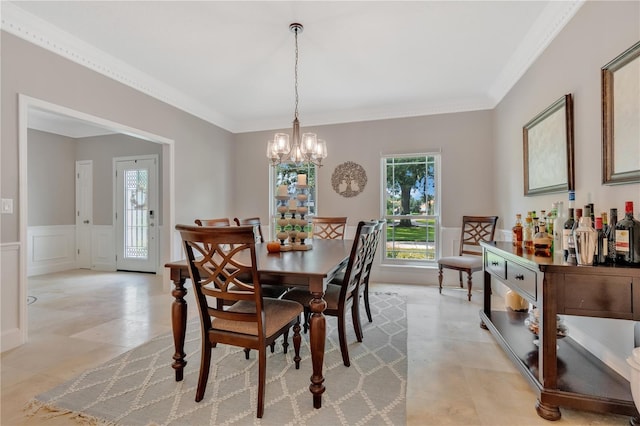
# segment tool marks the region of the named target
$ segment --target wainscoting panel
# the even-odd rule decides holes
[[[100,271],[116,271],[115,250],[114,229],[112,225],[92,226],[92,269]]]
[[[2,325],[0,339],[0,353],[14,348],[24,343],[26,339],[26,327],[25,323],[26,315],[21,311],[26,307],[26,303],[23,299],[22,289],[20,287],[20,243],[6,243],[1,245],[1,253],[0,251],[2,278],[2,286],[0,302],[1,303],[0,312],[1,313],[0,324]]]
[[[31,276],[62,271],[76,268],[75,243],[75,225],[62,225],[60,226],[44,226],[28,227],[27,234],[28,253],[27,262],[27,275]]]

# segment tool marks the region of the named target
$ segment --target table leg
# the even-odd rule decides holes
[[[187,304],[183,297],[188,293],[184,286],[186,280],[179,276],[179,271],[177,276],[171,276],[175,287],[172,291],[172,295],[175,299],[172,304],[171,310],[173,335],[174,339],[175,354],[173,356],[174,361],[172,366],[175,370],[176,381],[182,381],[183,377],[183,370],[187,362],[185,359],[184,345],[186,332]]]
[[[313,374],[310,379],[311,381],[309,388],[313,396],[313,404],[316,409],[321,408],[322,402],[322,395],[325,391],[324,378],[322,374],[326,335],[326,320],[323,312],[326,308],[326,302],[323,298],[323,292],[312,292],[313,298],[309,305],[311,312],[309,323],[310,327],[309,331]]]

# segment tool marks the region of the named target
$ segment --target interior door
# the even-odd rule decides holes
[[[76,264],[78,268],[91,269],[92,265],[92,254],[91,250],[92,246],[93,190],[93,167],[92,160],[76,161]]]
[[[115,177],[116,199],[114,204],[116,208],[115,214],[116,244],[116,269],[121,270],[156,273],[157,269],[157,226],[157,156],[152,156],[139,157],[115,160]]]

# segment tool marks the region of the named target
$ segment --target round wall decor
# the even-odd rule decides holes
[[[335,192],[344,197],[355,197],[364,190],[367,180],[366,172],[362,166],[352,161],[348,161],[337,166],[333,172],[331,179],[332,186]]]

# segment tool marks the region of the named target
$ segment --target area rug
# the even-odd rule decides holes
[[[307,335],[303,335],[300,370],[294,368],[292,343],[288,354],[284,354],[279,340],[274,354],[268,354],[264,417],[256,419],[257,383],[257,368],[256,352],[252,351],[250,360],[246,360],[241,349],[222,344],[213,350],[210,376],[204,398],[199,404],[194,401],[200,362],[200,332],[197,318],[188,322],[185,349],[188,358],[183,381],[176,383],[174,370],[170,366],[174,349],[171,333],[160,336],[98,367],[86,371],[77,377],[35,397],[28,406],[33,413],[70,416],[86,424],[143,426],[154,425],[400,425],[406,424],[407,335],[406,302],[396,294],[371,293],[370,298],[374,322],[370,324],[363,315],[363,342],[357,343],[351,324],[347,330],[351,367],[343,366],[340,350],[335,317],[327,317],[327,338],[324,362],[325,390],[321,409],[314,409],[309,386],[312,369]]]

